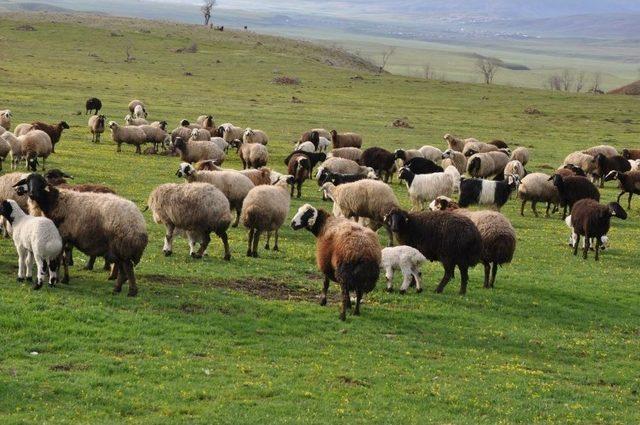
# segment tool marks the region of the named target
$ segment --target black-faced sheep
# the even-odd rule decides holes
[[[334,149],[339,148],[348,147],[352,147],[361,148],[363,143],[362,136],[356,133],[346,133],[338,134],[336,130],[332,130],[330,133],[331,135],[331,139]]]
[[[608,157],[601,153],[598,153],[594,158],[596,165],[594,176],[600,180],[600,188],[604,187],[604,177],[612,171],[618,171],[622,173],[630,170],[631,166],[628,160],[621,156],[617,155]]]
[[[290,160],[292,156],[296,155],[301,154],[305,155],[310,160],[312,169],[319,163],[325,161],[328,155],[323,152],[308,152],[304,151],[296,150],[286,157],[283,164],[288,166]]]
[[[318,176],[318,184],[321,186],[328,182],[332,183],[336,186],[347,183],[358,181],[369,177],[364,175],[358,174],[346,174],[334,173],[328,170],[322,169]],[[377,179],[374,173],[371,177]]]
[[[586,259],[588,254],[591,238],[596,238],[595,255],[595,260],[599,261],[599,253],[602,236],[606,235],[610,228],[610,220],[612,216],[625,220],[627,215],[623,208],[616,202],[609,203],[608,205],[601,205],[598,201],[591,199],[582,199],[574,203],[571,214],[571,223],[575,234],[574,255],[577,255],[578,247],[581,235],[585,238],[585,245],[582,258]]]
[[[625,193],[629,193],[628,200],[628,209],[631,209],[631,201],[633,194],[640,194],[640,171],[629,171],[625,173],[617,171],[612,171],[606,175],[604,179],[606,181],[618,180],[618,187],[622,190],[616,199],[619,204],[621,198]]]
[[[298,211],[290,224],[295,231],[306,227],[317,238],[316,253],[317,266],[324,275],[324,282],[320,304],[326,306],[329,282],[333,281],[339,283],[341,287],[342,299],[340,314],[340,320],[346,320],[346,312],[351,306],[349,292],[353,290],[356,294],[356,302],[354,315],[359,315],[361,300],[364,294],[372,291],[375,287],[379,276],[381,257],[381,249],[377,236],[374,232],[346,219],[334,217],[322,209],[317,209],[306,203]]]
[[[196,123],[202,127],[202,128],[207,130],[211,133],[215,131],[216,127],[214,120],[214,117],[211,115],[202,115],[197,118]]]
[[[420,157],[416,157],[409,160],[405,163],[404,167],[408,169],[415,174],[427,174],[443,172],[444,171],[443,167],[428,159]]]
[[[97,115],[102,108],[102,103],[100,99],[93,97],[88,99],[87,99],[85,103],[85,111],[86,109],[85,115],[91,113]]]
[[[507,202],[513,190],[516,189],[519,183],[519,176],[508,175],[505,180],[501,181],[477,179],[463,179],[460,183],[460,190],[459,205],[464,208],[474,204],[483,205],[488,205],[494,207],[499,211],[502,206]]]
[[[377,147],[372,147],[363,151],[362,156],[360,160],[360,164],[371,168],[375,171],[377,176],[387,182],[391,179],[395,170],[395,159],[393,154],[385,149]]]
[[[32,122],[32,130],[39,130],[43,131],[49,135],[52,144],[52,148],[51,152],[55,154],[55,146],[60,140],[62,133],[64,129],[70,129],[69,125],[64,121],[62,121],[57,124],[52,125],[41,122]]]
[[[88,128],[92,135],[92,142],[96,143],[100,143],[100,138],[102,134],[105,130],[105,122],[106,118],[105,115],[92,115],[88,121]]]
[[[412,210],[423,210],[426,202],[427,205],[438,196],[451,196],[456,188],[459,187],[460,175],[455,167],[451,166],[442,172],[427,174],[415,174],[406,167],[402,167],[399,172],[399,179],[405,181],[413,207]]]
[[[518,188],[518,196],[522,201],[519,215],[524,216],[524,211],[527,201],[531,201],[531,208],[537,218],[539,216],[536,208],[537,202],[543,202],[547,203],[545,216],[549,216],[550,205],[554,205],[554,210],[560,202],[558,190],[549,179],[549,175],[542,173],[531,173],[523,178]]]
[[[622,150],[622,155],[625,159],[632,160],[636,160],[640,159],[640,149],[626,149],[626,148]]]
[[[560,201],[560,205],[563,209],[562,221],[566,218],[567,210],[571,211],[574,204],[578,201],[585,198],[592,199],[596,201],[600,201],[600,194],[596,186],[587,179],[583,177],[565,177],[555,174],[549,178],[557,189],[559,194]]]

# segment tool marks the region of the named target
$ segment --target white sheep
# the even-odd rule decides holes
[[[413,279],[415,279],[416,285],[416,292],[422,292],[420,280],[421,273],[420,268],[426,259],[416,248],[405,245],[393,247],[387,247],[382,250],[381,268],[385,271],[385,276],[387,280],[387,291],[392,292],[394,270],[401,270],[403,277],[403,282],[400,289],[400,293],[405,294]]]
[[[242,141],[247,144],[260,143],[258,144],[267,145],[268,143],[268,136],[264,131],[255,129],[247,128],[243,134]]]
[[[304,141],[306,142],[299,143],[295,146],[294,147],[294,151],[314,152],[316,151],[315,145],[312,142],[308,141]]]
[[[229,148],[230,145],[221,137],[211,137],[210,140],[212,142],[221,150],[226,153],[228,152]]]
[[[200,128],[194,128],[191,130],[190,139],[188,140],[203,141],[207,141],[211,140],[212,135],[211,134],[208,130]]]
[[[32,130],[27,133],[18,137],[18,139],[21,145],[21,156],[26,159],[27,165],[32,171],[36,171],[39,157],[43,159],[42,168],[44,171],[46,158],[52,153],[53,145],[48,134],[41,130]]]
[[[117,145],[117,152],[121,152],[121,147],[122,143],[136,146],[136,153],[141,154],[141,145],[146,143],[147,137],[144,131],[140,127],[134,126],[119,126],[116,122],[112,121],[108,123],[111,130],[113,140]]]
[[[126,115],[124,118],[126,125],[133,126],[149,125],[149,123],[146,119],[139,117],[135,117],[131,115]]]
[[[510,174],[514,174],[519,176],[521,179],[524,178],[525,174],[525,170],[523,164],[518,160],[510,160],[506,165],[504,169],[504,175]]]
[[[59,260],[63,245],[62,239],[58,230],[52,220],[44,217],[36,217],[26,214],[14,200],[4,200],[0,206],[0,214],[11,223],[13,241],[18,254],[18,281],[32,280],[32,267],[35,260],[37,271],[37,280],[32,289],[37,290],[41,288],[48,271],[49,277],[49,285],[54,286],[57,281],[57,272]]]
[[[0,127],[7,131],[11,130],[11,119],[13,115],[12,114],[11,110],[7,109],[5,110],[1,110],[0,113]]]
[[[439,196],[451,196],[457,187],[459,191],[460,179],[460,174],[455,166],[449,166],[445,171],[436,173],[426,174],[415,174],[406,167],[402,167],[399,172],[399,179],[404,180],[406,184],[413,206],[412,210],[423,210],[425,205],[429,203]]]

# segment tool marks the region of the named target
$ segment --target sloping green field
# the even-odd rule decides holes
[[[549,219],[518,216],[518,201],[510,201],[503,210],[518,230],[518,247],[514,262],[499,271],[496,290],[481,289],[482,268],[473,269],[467,297],[457,295],[457,280],[442,294],[386,294],[383,281],[366,297],[361,316],[340,323],[336,298],[323,308],[316,303],[322,280],[314,265],[315,242],[311,234],[282,228],[281,253],[261,250],[259,259],[245,258],[246,236],[244,229],[231,229],[232,262],[222,261],[222,245],[215,237],[204,260],[190,259],[186,240],[175,244],[173,257],[162,257],[163,226],[155,225],[146,211],[150,242],[137,272],[140,290],[138,297],[113,296],[105,272],[80,270],[86,258],[78,253],[70,284],[34,292],[28,286],[16,283],[17,259],[11,240],[0,240],[0,423],[338,423],[636,423],[640,421],[640,293],[637,282],[640,204],[636,202],[627,221],[615,221],[610,236],[612,246],[597,263],[572,256],[567,245],[569,231],[558,216]],[[76,176],[76,182],[104,182],[143,208],[150,191],[160,183],[176,181],[177,157],[136,155],[128,145],[118,155],[107,133],[102,145],[91,144],[83,109],[86,97],[99,96],[109,118],[121,122],[130,99],[139,98],[147,103],[151,119],[167,119],[173,127],[181,119],[212,112],[217,121],[263,129],[269,134],[270,165],[285,172],[283,160],[300,132],[316,126],[363,133],[366,146],[398,147],[443,146],[443,133],[483,139],[501,138],[533,149],[529,171],[548,171],[574,150],[606,142],[620,148],[640,144],[639,101],[619,96],[562,95],[543,91],[429,81],[384,75],[326,65],[353,65],[352,58],[301,43],[247,33],[217,32],[177,24],[74,16],[10,15],[0,18],[0,108],[14,111],[14,123],[65,120],[72,125],[48,163]],[[291,214],[305,201],[329,209],[320,199],[315,182],[306,183],[302,199],[293,200]],[[443,275],[440,264],[430,263],[423,268],[424,285],[430,290]],[[298,86],[273,85],[272,78],[283,75],[301,78]],[[393,129],[391,121],[405,116],[415,129]],[[392,184],[404,206],[410,205],[405,186]],[[610,182],[602,201],[613,201],[618,192]],[[174,53],[196,42],[198,53]],[[529,105],[542,111],[541,116],[523,113]],[[224,166],[241,167],[233,153]],[[16,30],[28,21],[36,31]],[[127,45],[135,61],[125,64]],[[292,95],[304,103],[291,103]]]

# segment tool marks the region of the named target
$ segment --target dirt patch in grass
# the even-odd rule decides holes
[[[55,372],[63,372],[76,371],[85,370],[89,367],[88,366],[81,364],[63,363],[65,364],[59,364],[53,365],[49,367],[49,370]]]

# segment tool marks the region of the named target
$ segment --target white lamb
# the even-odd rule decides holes
[[[11,223],[13,241],[19,256],[18,275],[17,281],[21,282],[25,280],[32,281],[32,268],[34,260],[37,267],[37,280],[33,287],[36,291],[41,288],[48,271],[49,277],[49,286],[53,286],[57,281],[57,272],[59,260],[63,245],[61,236],[53,221],[44,217],[37,217],[26,214],[14,200],[5,200],[0,206],[0,214]]]
[[[422,289],[420,282],[421,270],[420,272],[421,265],[427,260],[417,249],[402,244],[401,246],[389,247],[382,249],[382,253],[381,268],[385,270],[385,276],[387,280],[387,291],[392,291],[394,270],[401,270],[403,277],[403,282],[400,289],[400,294],[405,294],[413,278],[416,283],[416,292],[420,293]]]

